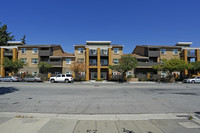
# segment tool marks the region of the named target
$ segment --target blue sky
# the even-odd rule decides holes
[[[73,44],[85,44],[85,41],[112,41],[112,44],[120,44],[124,45],[124,53],[131,53],[135,46],[136,45],[173,45],[180,41],[192,41],[194,47],[200,47],[200,7],[199,9],[200,1],[198,0],[3,0],[1,3],[0,23],[8,25],[8,31],[12,32],[16,40],[20,40],[25,33],[28,44],[60,44],[66,52],[74,52]]]

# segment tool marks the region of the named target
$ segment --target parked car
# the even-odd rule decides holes
[[[197,77],[193,77],[186,79],[183,80],[184,83],[200,83],[200,76],[195,76]]]
[[[51,83],[58,82],[69,82],[67,83],[72,82],[75,80],[73,80],[73,76],[68,74],[59,74],[55,77],[50,77],[50,79]]]
[[[0,78],[0,81],[9,82],[19,82],[23,80],[19,77],[13,76],[8,76]]]
[[[25,82],[42,82],[42,79],[40,77],[34,76],[30,76],[23,78],[22,81]]]

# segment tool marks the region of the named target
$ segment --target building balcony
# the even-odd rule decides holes
[[[191,57],[192,59],[192,57],[196,57],[196,53],[194,52],[188,52],[187,57]]]
[[[160,63],[156,62],[138,62],[138,67],[151,67],[155,65],[158,65]]]
[[[4,51],[4,56],[12,56],[13,54],[13,52],[11,51]]]
[[[89,56],[97,56],[97,50],[93,49],[90,49],[89,52]]]
[[[97,63],[89,63],[89,66],[97,66]]]
[[[103,48],[100,52],[100,55],[103,56],[108,56],[108,50],[103,50]]]
[[[42,61],[40,62],[45,62],[53,66],[62,66],[62,62],[60,61]]]
[[[50,50],[39,50],[39,56],[50,56],[51,54]]]
[[[100,63],[101,66],[108,66],[108,63]]]
[[[159,57],[160,55],[160,51],[149,51],[148,54],[149,57]]]

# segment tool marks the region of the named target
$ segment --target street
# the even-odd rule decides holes
[[[135,84],[127,84],[113,83],[109,84],[85,83],[72,83],[74,84],[66,83],[30,83],[0,82],[0,112],[11,112],[34,113],[45,113],[68,114],[141,114],[172,113],[189,113],[200,112],[200,89],[199,84],[162,84],[157,83],[153,84],[148,83],[144,84],[143,83]]]

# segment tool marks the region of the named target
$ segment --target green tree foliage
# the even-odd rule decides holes
[[[171,76],[172,78],[172,72],[177,71],[177,72],[181,72],[187,69],[189,69],[190,65],[184,62],[186,61],[175,58],[173,58],[169,60],[164,59],[161,64],[153,66],[153,69],[166,72],[170,78]]]
[[[192,62],[191,65],[190,69],[196,71],[194,72],[200,71],[200,62],[198,61],[196,62]]]
[[[25,40],[26,36],[24,34],[23,37],[21,40],[22,43],[25,44],[26,44],[26,38]]]
[[[11,72],[17,73],[19,70],[20,69],[24,67],[25,66],[24,62],[23,62],[19,60],[14,60],[13,62],[13,59],[10,59],[6,57],[7,58],[4,58],[3,62],[3,66],[9,70]]]
[[[14,35],[11,35],[11,32],[8,32],[7,29],[7,25],[5,24],[1,26],[0,27],[0,46],[7,46],[8,45],[7,42],[10,41],[14,40]]]
[[[123,82],[124,80],[124,78],[127,71],[128,73],[128,71],[133,69],[136,68],[138,62],[137,61],[135,58],[136,57],[134,57],[129,54],[127,55],[122,56],[119,62],[119,64],[115,65],[109,65],[109,69],[114,70],[115,70],[121,73],[122,77]]]
[[[52,65],[45,62],[40,62],[38,65],[39,68],[41,73],[45,74],[48,73],[49,69],[52,68]]]

